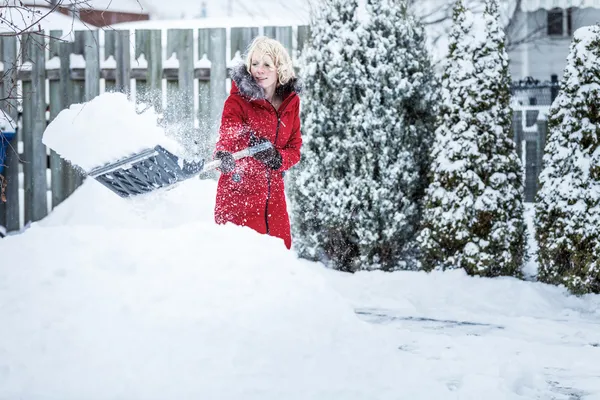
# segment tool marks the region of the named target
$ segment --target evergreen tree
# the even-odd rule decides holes
[[[539,268],[538,279],[544,282],[565,285],[575,293],[600,293],[600,24],[576,30],[558,95],[551,107],[549,122],[549,138],[545,149],[544,168],[540,176],[540,189],[537,196],[536,211],[536,236],[539,246]]]
[[[365,33],[356,18],[357,0],[324,0],[316,11],[311,24],[311,38],[303,53],[302,77],[305,87],[301,112],[303,137],[302,160],[291,182],[289,193],[291,201],[292,227],[296,249],[301,257],[315,260],[330,261],[340,270],[356,270],[355,262],[358,252],[357,223],[354,217],[357,209],[362,206],[355,194],[355,189],[362,183],[356,179],[361,168],[357,148],[363,145],[359,141],[357,116],[364,112],[361,102],[363,96],[365,73],[361,43]]]
[[[487,0],[485,13],[486,41],[480,44],[473,35],[473,16],[464,6],[462,0],[457,0],[454,10],[449,57],[443,80],[445,102],[441,123],[437,131],[433,154],[432,182],[427,191],[427,204],[420,238],[423,268],[427,270],[437,269],[464,268],[469,274],[487,276],[510,275],[518,276],[525,257],[525,227],[523,215],[521,168],[511,136],[511,120],[508,59],[504,46],[504,34],[499,25],[497,0]]]
[[[415,267],[415,236],[418,230],[430,161],[429,155],[434,136],[438,99],[436,82],[426,49],[424,29],[414,17],[408,15],[405,0],[367,0],[368,19],[365,29],[369,34],[365,43],[367,68],[363,113],[357,117],[361,120],[359,145],[356,149],[360,164],[356,179],[361,182],[355,189],[355,196],[361,201],[356,211],[359,268],[388,270]]]

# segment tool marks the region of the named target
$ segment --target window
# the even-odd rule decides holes
[[[547,14],[547,34],[550,36],[571,36],[573,27],[572,24],[572,8],[565,9],[559,8],[555,8],[548,11]]]

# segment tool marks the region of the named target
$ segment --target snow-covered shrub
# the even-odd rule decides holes
[[[303,142],[301,163],[294,171],[289,187],[294,245],[301,257],[317,260],[330,259],[338,269],[352,270],[358,253],[356,232],[358,224],[354,217],[357,208],[362,206],[355,195],[355,190],[362,184],[357,177],[361,165],[355,148],[361,145],[356,116],[363,112],[361,101],[364,94],[365,67],[362,46],[365,33],[356,18],[357,0],[326,0],[317,7],[311,26],[311,37],[302,55],[302,77],[304,84],[301,109]]]
[[[367,71],[362,111],[359,115],[361,139],[357,154],[360,158],[360,169],[356,177],[362,182],[357,196],[362,204],[356,209],[357,232],[361,268],[388,270],[413,267],[415,263],[415,239],[422,210],[422,205],[430,162],[430,152],[434,137],[438,98],[438,89],[426,47],[424,30],[420,22],[407,14],[405,1],[391,0],[367,0],[368,19],[365,28],[369,34],[366,45]]]
[[[576,293],[600,292],[600,24],[578,29],[575,33],[558,95],[551,107],[549,119],[549,135],[544,156],[544,168],[540,175],[540,189],[537,196],[536,211],[536,235],[539,245],[539,268],[538,279],[544,282],[565,285]]]
[[[362,25],[355,19],[356,3],[351,1],[328,0],[321,9],[312,27],[312,40],[305,54],[304,76],[305,88],[303,107],[303,159],[290,191],[292,200],[294,237],[297,249],[302,257],[330,260],[335,268],[351,271],[362,269],[393,269],[407,267],[414,258],[411,252],[420,215],[436,115],[436,101],[435,80],[426,50],[423,29],[416,20],[408,16],[404,1],[370,0],[367,5],[369,19]]]
[[[475,38],[473,14],[464,7],[462,0],[457,0],[453,15],[453,27],[450,37],[450,52],[443,78],[443,103],[440,125],[436,132],[431,175],[432,182],[427,191],[423,229],[420,235],[422,268],[426,270],[462,268],[472,275],[491,276],[508,275],[519,276],[525,256],[525,225],[523,217],[523,192],[520,163],[511,136],[511,119],[508,59],[504,45],[504,33],[499,25],[497,0],[487,0],[485,14],[485,41],[481,42]]]

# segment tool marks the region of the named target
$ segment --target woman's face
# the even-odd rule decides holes
[[[257,81],[260,86],[266,90],[272,87],[273,89],[276,87],[277,79],[277,70],[275,66],[271,57],[265,54],[254,54],[251,59],[251,66],[250,70],[252,77]]]

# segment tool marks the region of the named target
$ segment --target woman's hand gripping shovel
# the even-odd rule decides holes
[[[216,160],[206,163],[202,160],[197,162],[181,159],[159,145],[155,147],[100,167],[95,168],[87,174],[98,181],[121,197],[129,197],[151,192],[155,190],[165,188],[198,175],[221,167],[221,160]],[[235,160],[251,156],[273,147],[270,142],[265,142],[231,154]]]

